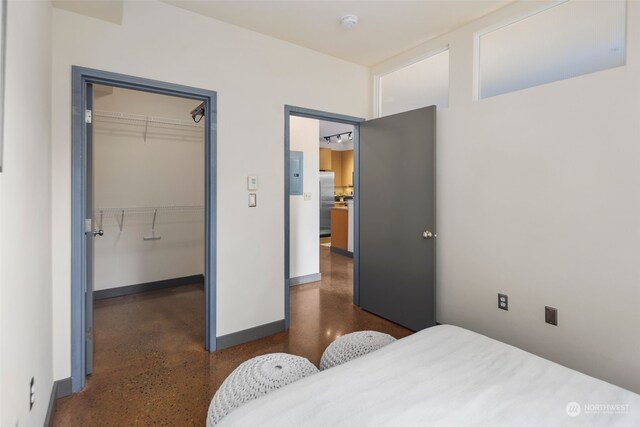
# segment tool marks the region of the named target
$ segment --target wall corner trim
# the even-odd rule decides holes
[[[300,285],[309,283],[313,282],[317,282],[321,280],[321,273],[320,272],[307,275],[295,277],[289,279],[289,285],[292,286]]]
[[[244,343],[273,335],[277,333],[285,331],[285,320],[283,319],[277,321],[261,325],[222,336],[216,338],[217,343],[216,348],[219,350],[227,348]]]

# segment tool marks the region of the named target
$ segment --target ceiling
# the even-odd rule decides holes
[[[54,7],[72,12],[99,19],[119,25],[122,23],[123,11],[123,0],[53,0],[52,2]]]
[[[513,0],[369,0],[347,1],[323,0],[244,0],[229,1],[183,0],[161,0],[181,8],[286,41],[345,60],[366,66],[372,66],[437,36],[448,32],[511,3]],[[356,27],[348,30],[341,27],[339,21],[345,14],[356,14],[360,20]]]

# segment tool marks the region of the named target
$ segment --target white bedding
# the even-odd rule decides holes
[[[311,376],[253,401],[232,412],[217,425],[221,427],[234,426],[494,426],[640,426],[640,395],[569,369],[516,348],[464,329],[447,325],[430,328],[398,341],[380,350],[347,363]],[[568,416],[567,405],[571,402],[579,403],[581,414]],[[619,405],[615,407],[589,406],[584,405]]]

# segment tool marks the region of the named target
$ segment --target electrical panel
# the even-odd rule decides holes
[[[290,176],[289,175],[290,185],[290,196],[303,196],[303,152],[297,151],[290,151],[290,172],[289,170]]]

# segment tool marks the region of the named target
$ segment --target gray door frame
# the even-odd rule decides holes
[[[205,299],[205,350],[216,351],[216,249],[217,220],[216,216],[217,160],[217,93],[213,91],[88,68],[72,66],[72,163],[71,268],[71,376],[72,392],[76,393],[83,389],[85,382],[86,362],[85,358],[86,348],[85,338],[87,307],[85,300],[86,245],[84,227],[84,219],[90,217],[85,205],[87,166],[91,167],[86,158],[86,130],[84,112],[86,108],[86,88],[89,83],[98,84],[204,101],[206,115],[205,124],[205,260],[204,265],[205,281],[204,285]]]
[[[289,196],[290,188],[289,176],[290,136],[290,116],[300,117],[349,124],[354,126],[353,140],[354,144],[354,244],[353,301],[354,305],[359,306],[359,292],[360,288],[359,277],[359,248],[360,232],[359,227],[360,219],[359,196],[359,181],[360,177],[359,166],[359,157],[360,139],[359,124],[366,119],[356,117],[288,105],[285,105],[285,113],[284,162],[285,169],[284,178],[284,193],[285,197],[284,234],[285,259],[284,266],[285,329],[289,330],[290,318],[290,200]]]

